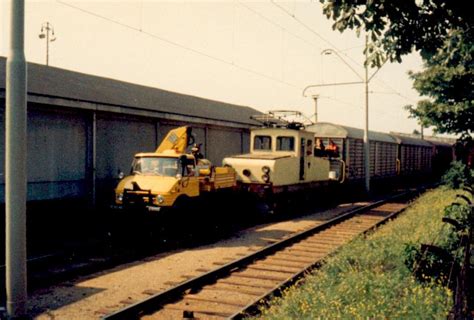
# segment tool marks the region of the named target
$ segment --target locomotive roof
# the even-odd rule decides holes
[[[260,112],[247,106],[236,105],[178,93],[106,78],[28,62],[28,95],[51,98],[51,104],[55,104],[54,99],[58,99],[70,101],[95,103],[127,109],[154,111],[180,115],[239,123],[247,126],[259,124],[254,120],[250,120],[251,116]],[[0,56],[0,97],[5,88],[6,58]],[[62,102],[56,102],[59,106]]]
[[[319,137],[336,138],[344,138],[363,139],[364,134],[364,130],[356,128],[329,123],[323,122],[319,122],[317,123],[306,127],[306,130],[312,132]],[[390,135],[390,134],[372,131],[369,131],[369,140],[376,141],[392,143],[397,143],[396,139]]]

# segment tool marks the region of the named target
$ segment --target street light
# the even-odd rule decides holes
[[[328,55],[335,54],[345,65],[349,67],[358,78],[360,78],[361,81],[365,81],[364,80],[355,69],[340,56],[338,52],[330,48],[329,48],[321,51],[321,55]],[[356,83],[360,83],[362,82],[358,82]]]
[[[54,27],[48,22],[44,22],[41,27],[41,31],[39,35],[38,35],[40,39],[46,39],[46,64],[48,67],[49,63],[49,44],[50,42],[54,42],[56,39],[54,32]],[[50,37],[50,33],[51,31],[51,35]]]
[[[343,82],[324,84],[310,85],[303,89],[303,96],[306,97],[305,93],[307,89],[314,87],[332,86],[345,85],[360,84],[364,84],[365,94],[365,103],[364,114],[365,118],[364,135],[363,142],[364,140],[364,160],[365,182],[365,188],[367,193],[371,192],[370,191],[370,144],[368,135],[369,119],[369,90],[368,85],[370,81],[380,69],[380,66],[369,78],[368,71],[368,52],[367,47],[368,41],[368,37],[366,34],[365,45],[365,62],[364,66],[365,72],[365,77],[360,76],[358,72],[339,55],[338,52],[332,49],[326,49],[321,51],[321,55],[327,55],[334,54],[347,66],[354,72],[361,81],[347,82]]]

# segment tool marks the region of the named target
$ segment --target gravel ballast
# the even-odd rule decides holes
[[[186,280],[208,270],[216,268],[216,264],[237,259],[241,256],[248,254],[285,237],[323,222],[343,212],[366,203],[342,204],[333,209],[300,217],[293,220],[256,226],[241,231],[229,238],[207,245],[163,253],[74,280],[47,288],[39,289],[30,294],[28,303],[29,313],[37,319],[98,319],[131,304],[146,298],[153,294],[171,287],[175,284]]]

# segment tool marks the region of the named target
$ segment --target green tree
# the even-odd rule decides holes
[[[362,30],[366,30],[370,42],[368,48],[369,60],[365,62],[378,67],[386,60],[400,62],[403,55],[419,50],[424,63],[424,71],[409,74],[414,81],[414,86],[420,94],[429,98],[420,102],[415,106],[407,106],[413,117],[417,118],[426,126],[432,125],[440,132],[461,133],[467,135],[473,132],[474,117],[473,94],[474,90],[473,59],[474,50],[472,25],[473,15],[468,7],[470,2],[462,0],[382,0],[376,1],[320,0],[323,5],[323,11],[327,17],[334,20],[333,28],[342,31],[353,28],[359,35]]]
[[[468,135],[474,131],[474,46],[472,40],[472,30],[465,31],[453,30],[441,48],[429,59],[424,59],[424,70],[417,73],[410,72],[410,76],[414,81],[414,87],[420,94],[430,98],[419,102],[414,106],[407,106],[413,116],[421,120],[425,126],[435,126],[438,131]]]

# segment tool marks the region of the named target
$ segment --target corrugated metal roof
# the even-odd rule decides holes
[[[394,133],[390,134],[396,139],[399,144],[411,145],[424,146],[428,147],[432,147],[432,144],[427,141],[420,139],[421,138],[409,137],[408,136],[393,134]]]
[[[426,135],[425,135],[423,139],[423,140],[428,142],[436,146],[451,147],[456,143],[456,139],[455,138],[443,137],[437,137]],[[396,132],[391,132],[389,133],[395,136],[410,137],[412,138],[421,139],[421,137],[419,134],[415,134]]]
[[[256,121],[250,119],[250,116],[261,113],[250,107],[231,104],[168,91],[150,87],[138,85],[116,80],[100,77],[32,63],[28,63],[28,93],[32,94],[65,99],[138,109],[164,112],[173,114],[240,123],[248,125],[259,125]],[[0,90],[5,90],[6,58],[0,56]]]
[[[434,140],[430,138],[425,138],[425,142],[426,141],[434,145],[434,146],[441,147],[449,147],[447,148],[453,147],[454,143],[450,143],[442,141],[436,140]]]
[[[364,130],[357,128],[322,122],[319,122],[310,126],[307,126],[305,130],[313,132],[319,137],[325,137],[344,138],[363,139],[364,134]],[[369,131],[369,140],[376,141],[393,143],[397,143],[394,137],[388,134],[379,132]]]

